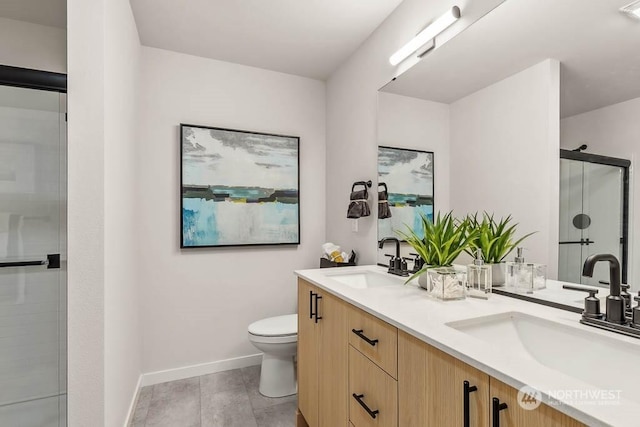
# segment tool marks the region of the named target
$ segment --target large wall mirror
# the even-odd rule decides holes
[[[548,278],[605,287],[610,279],[607,265],[598,265],[592,280],[580,274],[585,257],[594,253],[613,253],[623,262],[624,278],[636,292],[640,287],[640,258],[633,255],[636,242],[640,242],[640,227],[634,228],[635,213],[640,211],[640,183],[632,170],[640,148],[640,20],[619,12],[630,0],[508,0],[444,45],[430,52],[417,64],[379,91],[378,145],[434,152],[434,212],[453,210],[456,215],[486,211],[501,216],[512,215],[518,224],[518,235],[537,232],[524,242],[526,261],[548,264]],[[575,305],[580,307],[583,295],[575,294]]]

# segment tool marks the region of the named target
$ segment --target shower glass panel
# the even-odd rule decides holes
[[[43,427],[66,426],[66,155],[66,125],[65,121],[66,95],[58,92],[4,86],[0,86],[0,426]]]
[[[609,282],[609,269],[607,263],[598,263],[592,278],[582,277],[582,268],[586,259],[589,255],[607,253],[615,255],[621,262],[625,261],[623,246],[624,240],[624,211],[625,171],[623,167],[571,159],[560,158],[560,229],[559,262],[559,280],[576,283],[607,287]]]

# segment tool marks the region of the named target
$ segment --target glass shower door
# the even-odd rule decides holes
[[[598,286],[609,286],[609,271],[607,263],[598,263],[592,278],[582,276],[582,268],[587,257],[594,254],[614,254],[622,264],[624,260],[623,252],[624,234],[623,222],[624,202],[624,167],[563,158],[560,162],[560,230],[559,263],[559,280]]]
[[[57,92],[0,86],[0,426],[43,427],[66,427],[66,263],[66,241],[66,124],[64,118],[66,95]]]

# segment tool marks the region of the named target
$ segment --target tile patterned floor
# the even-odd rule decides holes
[[[296,395],[280,398],[268,398],[261,395],[258,390],[260,366],[250,367],[149,386],[141,388],[131,427],[294,427],[297,402]]]

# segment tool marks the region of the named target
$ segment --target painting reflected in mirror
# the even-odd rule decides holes
[[[421,214],[433,220],[434,208],[434,152],[384,146],[378,146],[378,188],[379,194],[378,241],[385,237],[397,237],[396,230],[404,231],[408,225],[412,230],[422,230]]]

